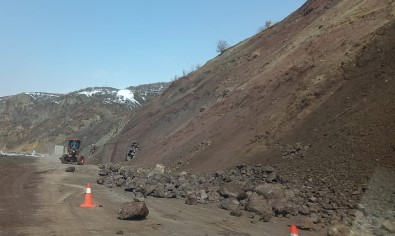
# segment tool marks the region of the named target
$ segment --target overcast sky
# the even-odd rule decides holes
[[[183,70],[188,71],[198,64],[202,65],[208,60],[216,56],[216,44],[219,39],[224,40],[233,45],[253,35],[269,20],[275,22],[280,21],[301,6],[306,0],[285,0],[279,1],[265,0],[114,0],[0,0],[0,96],[12,95],[23,92],[44,92],[65,93],[92,86],[108,86],[118,88],[124,88],[129,86],[162,81],[171,81],[175,75],[181,75]]]

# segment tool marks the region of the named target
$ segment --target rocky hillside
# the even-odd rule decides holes
[[[229,210],[232,216],[248,215],[253,223],[257,221],[278,221],[274,217],[287,218],[301,229],[318,230],[329,228],[327,235],[393,235],[395,231],[394,199],[395,149],[395,2],[386,0],[309,0],[303,6],[281,22],[230,48],[192,73],[172,83],[162,95],[133,116],[123,130],[90,160],[116,162],[132,159],[126,162],[101,164],[97,183],[112,187],[116,186],[132,192],[139,199],[148,196],[163,198],[184,198],[187,204],[217,206]]]
[[[124,124],[126,119],[130,116],[131,110],[135,110],[148,102],[153,98],[158,95],[168,86],[165,82],[121,90],[112,88],[89,88],[67,94],[33,93],[24,93],[13,96],[4,97],[0,98],[0,149],[6,151],[20,151],[27,152],[35,150],[39,152],[51,152],[54,144],[64,144],[67,137],[78,137],[82,138],[84,147],[97,142],[101,138],[106,135],[115,135]]]
[[[228,168],[240,163],[275,165],[286,177],[304,180],[308,172],[318,180],[333,175],[338,179],[367,179],[377,165],[394,166],[395,123],[393,117],[395,113],[394,48],[394,2],[385,0],[362,1],[358,0],[309,0],[303,6],[281,22],[228,49],[224,53],[209,61],[198,70],[172,83],[162,95],[143,110],[135,114],[121,134],[107,143],[103,151],[96,156],[99,161],[123,161],[134,143],[138,142],[138,151],[130,165],[153,166],[159,162],[169,168],[199,172]]]
[[[145,196],[161,197],[184,197],[187,204],[212,204],[228,210],[232,216],[248,215],[252,220],[273,221],[272,217],[287,218],[300,228],[315,230],[329,228],[327,235],[392,235],[395,231],[394,199],[395,147],[395,2],[386,0],[309,0],[303,6],[281,22],[228,49],[196,71],[172,83],[160,97],[135,114],[119,135],[106,144],[103,150],[96,155],[96,160],[107,162],[124,161],[127,156],[132,160],[120,164],[109,163],[102,165],[97,182],[111,187],[117,186],[133,192],[139,199]],[[143,170],[155,166],[163,167],[161,172]]]

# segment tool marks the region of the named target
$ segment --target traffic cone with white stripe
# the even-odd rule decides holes
[[[296,226],[295,225],[291,225],[290,228],[290,236],[298,236],[298,231]]]
[[[91,187],[90,183],[87,183],[86,187],[85,198],[84,203],[79,206],[82,208],[95,208],[96,206],[93,202],[92,196]]]

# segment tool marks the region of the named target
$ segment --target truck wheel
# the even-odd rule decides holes
[[[65,155],[62,155],[61,159],[60,157],[61,163],[66,164],[67,164],[69,160],[69,156],[67,154],[63,154]]]
[[[84,156],[78,156],[77,159],[77,164],[79,165],[83,165],[85,160],[84,161]]]

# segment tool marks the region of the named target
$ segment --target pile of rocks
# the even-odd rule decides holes
[[[258,165],[254,166],[240,165],[225,171],[217,171],[211,174],[199,175],[193,175],[185,172],[175,173],[168,171],[161,165],[157,165],[155,169],[149,170],[127,166],[119,164],[110,163],[100,166],[98,184],[103,184],[108,187],[121,187],[126,191],[133,192],[137,198],[143,198],[149,196],[160,198],[184,198],[186,204],[194,205],[201,204],[215,204],[221,208],[229,210],[231,215],[236,216],[246,215],[251,218],[251,222],[264,221],[269,221],[274,217],[287,217],[298,226],[303,229],[318,230],[324,226],[341,224],[347,226],[351,226],[355,219],[360,216],[354,214],[359,205],[345,196],[342,192],[336,193],[331,189],[322,184],[312,187],[313,181],[309,179],[306,184],[296,185],[279,177],[273,167]]]

